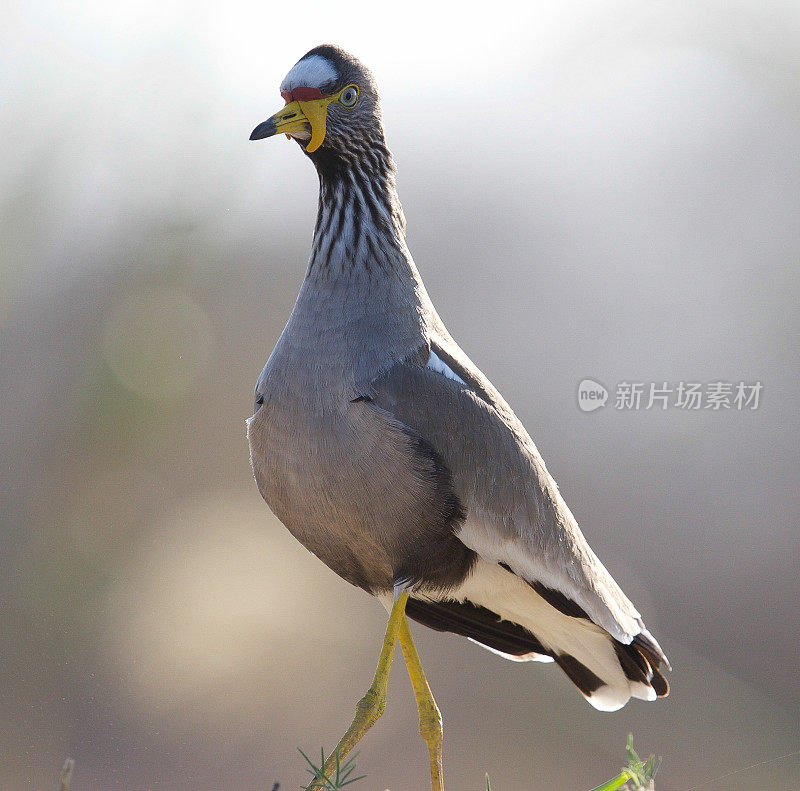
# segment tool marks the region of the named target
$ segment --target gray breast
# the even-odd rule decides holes
[[[252,468],[262,496],[291,533],[340,576],[372,593],[390,591],[396,581],[424,582],[427,586],[446,588],[458,583],[468,572],[475,555],[454,536],[465,515],[453,491],[450,474],[433,448],[422,438],[368,400],[353,398],[343,385],[329,387],[324,405],[293,394],[282,378],[274,388],[266,387],[264,402],[248,424]]]

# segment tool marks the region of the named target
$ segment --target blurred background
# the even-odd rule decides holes
[[[506,396],[532,434],[593,547],[641,610],[675,665],[669,699],[604,715],[593,711],[554,666],[509,664],[461,639],[415,628],[426,671],[444,714],[448,787],[479,790],[487,771],[496,790],[587,789],[616,774],[629,730],[641,752],[664,754],[659,790],[800,789],[798,534],[800,162],[800,10],[796,2],[539,2],[454,10],[428,3],[289,3],[6,0],[0,12],[0,239],[0,789],[53,789],[64,757],[77,759],[73,791],[296,788],[305,776],[298,750],[332,749],[372,674],[386,619],[378,603],[341,581],[290,537],[260,500],[249,469],[244,420],[251,414],[253,385],[290,312],[307,260],[316,207],[317,176],[295,145],[282,138],[256,144],[247,139],[252,128],[281,106],[277,85],[296,60],[319,42],[338,42],[372,67],[380,84],[412,251],[435,303],[454,336]],[[427,785],[427,760],[403,663],[395,667],[386,714],[362,745],[359,789],[417,791]],[[763,382],[758,410],[615,410],[613,388],[621,382]],[[577,409],[577,384],[589,376],[612,389],[610,404],[589,415]]]

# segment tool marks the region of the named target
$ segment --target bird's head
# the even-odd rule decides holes
[[[280,92],[286,103],[282,109],[254,129],[250,136],[253,141],[282,133],[297,140],[312,158],[315,152],[345,153],[355,148],[360,148],[378,135],[382,141],[383,133],[379,101],[374,79],[370,71],[353,56],[336,46],[322,45],[311,50],[294,65],[282,82]]]

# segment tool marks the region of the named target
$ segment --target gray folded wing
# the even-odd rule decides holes
[[[449,468],[454,489],[467,515],[457,534],[461,541],[485,560],[505,566],[532,585],[556,607],[583,613],[617,640],[628,645],[638,635],[651,646],[660,660],[667,661],[643,625],[639,614],[588,545],[528,433],[501,396],[451,340],[437,338],[363,386],[373,402],[425,439]]]

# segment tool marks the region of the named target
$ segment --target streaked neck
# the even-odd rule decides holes
[[[313,157],[320,179],[319,206],[311,254],[306,277],[327,280],[371,278],[382,270],[386,273],[407,273],[415,281],[418,277],[405,244],[405,220],[395,185],[395,169],[392,156],[381,139],[352,142],[347,152],[330,152],[322,149]]]

